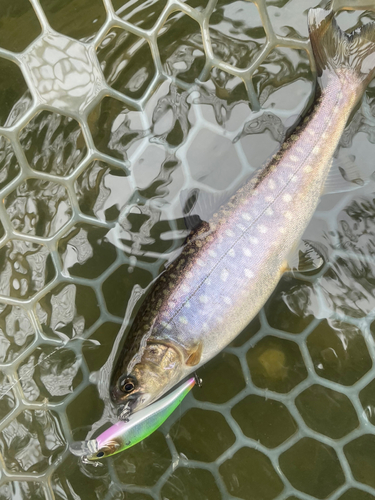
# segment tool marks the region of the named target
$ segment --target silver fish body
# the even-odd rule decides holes
[[[375,29],[372,23],[356,35],[345,35],[337,26],[330,11],[315,9],[309,13],[310,38],[312,42],[322,89],[322,94],[309,118],[300,131],[292,136],[273,159],[230,198],[210,220],[201,224],[190,236],[180,256],[157,280],[142,306],[127,337],[113,374],[111,393],[114,403],[125,406],[126,411],[135,411],[155,400],[195,369],[208,361],[232,341],[259,311],[271,294],[285,269],[286,260],[301,237],[317,206],[331,165],[332,157],[350,115],[373,75],[375,62]]]

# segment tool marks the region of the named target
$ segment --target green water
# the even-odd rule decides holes
[[[374,367],[375,209],[374,189],[375,117],[373,84],[350,121],[339,145],[342,157],[353,156],[365,184],[354,191],[324,196],[304,236],[324,247],[325,265],[315,273],[285,275],[261,312],[228,348],[198,371],[204,387],[195,388],[161,429],[138,445],[103,462],[103,467],[86,466],[68,452],[68,443],[84,438],[109,410],[108,397],[100,384],[100,374],[109,358],[129,304],[137,310],[141,293],[172,259],[186,237],[179,198],[181,190],[194,188],[227,193],[271,156],[314,99],[315,82],[306,24],[307,9],[316,6],[312,0],[206,1],[191,0],[168,9],[167,1],[52,0],[0,0],[0,193],[4,201],[0,209],[0,499],[33,499],[213,500],[241,498],[247,500],[370,500],[375,498],[375,371]],[[352,29],[375,18],[375,13],[350,11],[337,15],[343,29]]]

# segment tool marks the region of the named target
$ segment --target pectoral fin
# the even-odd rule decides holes
[[[188,351],[187,350],[188,357],[185,363],[186,363],[187,366],[196,366],[200,362],[202,354],[203,348],[203,343],[199,342],[194,348]]]
[[[188,229],[194,229],[199,225],[201,221],[208,221],[212,216],[220,207],[222,205],[227,202],[231,195],[229,192],[213,194],[201,190],[195,189],[193,190],[183,190],[180,194],[180,201],[184,214],[185,223]]]

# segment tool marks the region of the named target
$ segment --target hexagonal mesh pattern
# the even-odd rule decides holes
[[[374,312],[375,272],[374,256],[375,210],[372,158],[375,152],[375,87],[370,87],[342,137],[338,154],[355,160],[365,173],[356,191],[324,197],[305,235],[323,248],[327,261],[318,273],[286,275],[260,314],[226,350],[200,370],[204,386],[194,390],[161,429],[140,444],[94,468],[81,464],[66,448],[70,441],[84,438],[105,411],[106,397],[98,393],[98,377],[118,336],[128,303],[135,305],[141,293],[172,258],[185,239],[179,195],[182,189],[204,189],[214,193],[230,192],[277,148],[313,98],[312,54],[307,38],[306,9],[315,6],[311,0],[186,0],[129,1],[121,0],[2,0],[0,4],[0,204],[0,499],[195,499],[306,500],[310,499],[375,500],[375,373]],[[372,13],[351,12],[338,15],[344,29],[356,27],[375,17]],[[372,7],[364,0],[359,7]]]

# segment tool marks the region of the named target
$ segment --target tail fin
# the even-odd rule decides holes
[[[375,23],[369,23],[349,34],[342,31],[337,24],[335,20],[333,11],[318,8],[309,10],[308,19],[310,37],[318,72],[318,76],[322,78],[322,82],[323,88],[327,83],[327,74],[333,71],[337,73],[339,69],[346,69],[354,72],[365,88],[372,79],[375,74]]]

